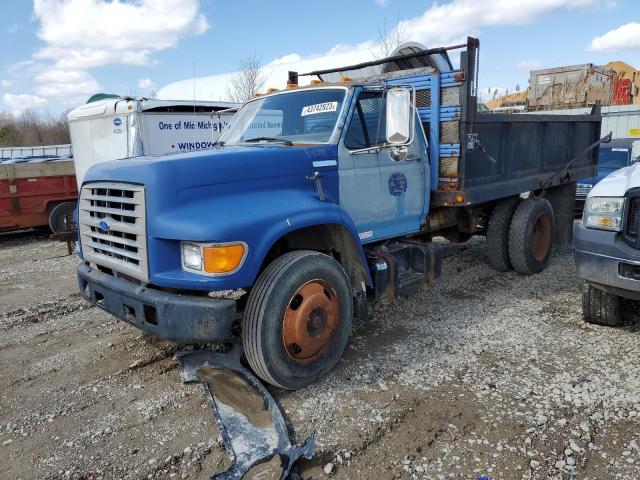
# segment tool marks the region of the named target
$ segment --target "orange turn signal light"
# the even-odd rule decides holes
[[[203,247],[203,257],[204,271],[208,273],[228,273],[234,271],[241,263],[245,255],[245,246],[242,244],[228,244],[230,245],[207,246]]]

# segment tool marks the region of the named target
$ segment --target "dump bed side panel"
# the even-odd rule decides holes
[[[473,144],[466,148],[463,156],[464,168],[463,189],[469,202],[486,201],[517,194],[526,191],[539,188],[548,181],[553,185],[592,176],[597,163],[598,149],[593,149],[581,155],[584,150],[600,138],[600,115],[563,116],[557,119],[553,116],[519,115],[478,114],[473,122]],[[574,157],[578,157],[565,172],[561,172]]]

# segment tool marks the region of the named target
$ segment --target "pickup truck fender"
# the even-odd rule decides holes
[[[167,249],[167,240],[180,240],[217,243],[244,241],[250,249],[241,269],[232,275],[216,277],[187,274],[193,281],[191,288],[216,290],[250,287],[255,282],[268,254],[277,244],[285,239],[293,239],[296,248],[314,249],[304,238],[315,237],[312,242],[317,248],[341,252],[341,262],[352,282],[354,290],[362,290],[362,283],[372,286],[366,259],[356,228],[347,212],[334,203],[324,202],[304,191],[295,188],[249,192],[225,193],[224,197],[205,198],[196,202],[178,203],[174,208],[157,213],[153,229],[148,232],[151,239],[149,251],[154,258],[166,259],[158,265],[158,272],[152,272],[152,282],[161,286],[174,284],[171,273],[178,265],[170,260],[171,255]],[[184,238],[184,232],[190,232],[190,238]],[[206,216],[199,214],[193,212],[206,212]]]

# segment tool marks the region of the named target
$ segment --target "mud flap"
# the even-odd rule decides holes
[[[226,354],[205,350],[177,353],[175,359],[180,363],[182,379],[186,383],[201,382],[211,409],[233,464],[227,471],[211,476],[212,480],[248,479],[261,480],[283,480],[289,478],[296,461],[301,457],[309,459],[314,455],[316,439],[315,433],[309,436],[302,445],[292,445],[287,424],[280,408],[268,391],[252,373],[241,365],[240,358],[242,351],[241,346],[236,346],[230,353]]]

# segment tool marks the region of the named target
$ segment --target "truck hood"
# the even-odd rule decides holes
[[[589,197],[623,197],[629,189],[640,186],[640,164],[636,163],[631,166],[623,168],[612,173],[596,184],[590,192]]]
[[[240,146],[220,147],[209,150],[159,156],[147,156],[118,160],[97,164],[90,168],[85,176],[84,183],[96,181],[115,181],[153,185],[160,183],[167,183],[161,187],[170,187],[165,192],[181,195],[193,189],[223,185],[250,183],[255,180],[269,178],[279,178],[295,176],[303,179],[312,172],[313,162],[331,160],[337,161],[337,147],[333,145],[290,147],[271,144],[258,146]]]

